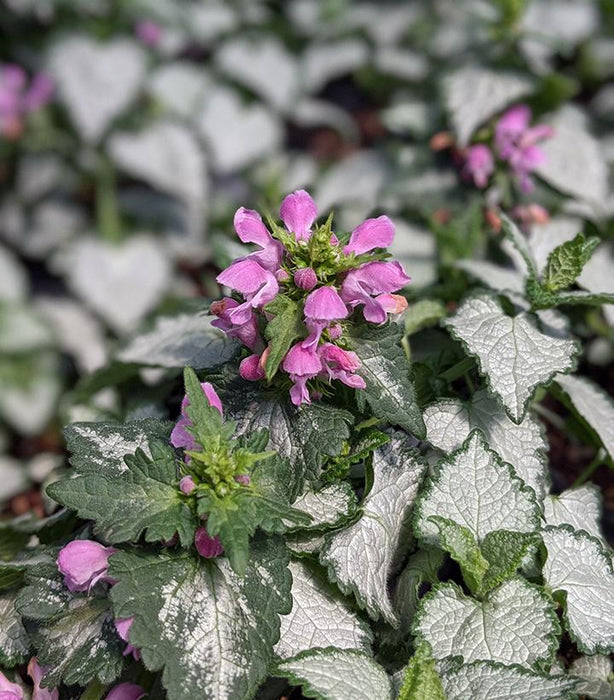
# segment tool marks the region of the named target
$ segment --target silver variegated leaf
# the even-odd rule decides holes
[[[567,490],[557,495],[547,495],[544,501],[544,518],[546,525],[556,526],[566,524],[577,530],[583,530],[600,539],[603,537],[599,523],[601,515],[601,497],[598,488],[592,484],[587,484],[577,488]]]
[[[532,414],[528,413],[519,424],[513,423],[497,402],[484,390],[479,390],[473,396],[470,402],[464,403],[456,399],[444,399],[427,407],[423,415],[427,430],[427,438],[432,445],[448,453],[458,448],[473,429],[478,428],[484,433],[490,448],[497,452],[504,461],[512,465],[520,478],[535,491],[539,501],[543,498],[548,488],[548,475],[546,465],[546,454],[548,446],[541,425]]]
[[[613,668],[611,659],[607,656],[602,654],[596,654],[592,656],[582,656],[573,661],[569,669],[569,674],[580,679],[580,682],[577,687],[577,692],[582,695],[585,695],[593,700],[611,700],[614,696],[614,683],[612,679]]]
[[[511,419],[518,424],[524,416],[530,400],[538,386],[548,383],[557,373],[563,373],[574,369],[576,362],[575,357],[580,349],[577,341],[564,339],[546,327],[540,328],[536,317],[524,311],[513,317],[506,315],[497,300],[486,294],[476,294],[463,302],[456,314],[445,322],[452,335],[463,343],[470,355],[474,356],[492,392],[499,397]]]
[[[337,482],[325,486],[317,491],[309,490],[300,495],[293,504],[293,508],[304,511],[310,514],[312,519],[308,527],[303,529],[320,529],[332,527],[353,515],[357,507],[356,496],[348,482]]]
[[[448,700],[551,700],[576,697],[574,691],[577,681],[560,675],[554,676],[532,672],[521,667],[489,662],[476,662],[442,674],[442,682]]]
[[[557,383],[569,397],[581,417],[585,419],[598,435],[609,454],[614,460],[614,402],[603,390],[590,380],[583,377],[562,375],[556,378]]]
[[[362,652],[328,648],[324,649],[315,649],[279,663],[276,673],[288,678],[293,684],[301,685],[305,695],[323,700],[392,700],[392,686],[387,674],[370,656]]]
[[[516,664],[529,668],[534,667],[541,661],[550,661],[558,645],[559,627],[554,604],[538,587],[517,577],[504,583],[480,601],[465,595],[455,583],[441,584],[423,598],[413,626],[414,633],[431,644],[434,657],[438,659],[461,655],[466,663],[477,661],[494,661],[509,664]]]
[[[504,530],[527,533],[534,532],[538,524],[538,508],[533,492],[524,485],[508,464],[502,462],[496,453],[489,450],[479,431],[474,431],[459,450],[439,463],[432,479],[416,505],[415,530],[424,541],[435,545],[439,544],[439,527],[429,519],[433,515],[448,519],[468,529],[480,544],[489,533]]]
[[[614,293],[614,276],[610,273],[614,266],[614,244],[611,242],[603,242],[596,250],[591,258],[585,266],[577,281],[580,286],[592,293]],[[603,305],[603,312],[609,324],[614,326],[614,305]]]
[[[575,531],[569,526],[564,525],[556,527],[546,527],[542,534],[547,553],[543,574],[546,585],[554,592],[562,591],[566,594],[565,607],[565,618],[568,629],[581,651],[590,654],[598,652],[607,653],[614,650],[614,575],[611,558],[604,551],[599,541],[582,531]]]
[[[325,647],[332,646],[338,649],[355,649],[369,651],[372,640],[372,635],[369,625],[359,617],[339,594],[309,562],[295,561],[290,564],[289,568],[292,575],[292,610],[289,614],[281,616],[280,639],[273,649],[280,658],[289,658],[315,647]]]
[[[421,482],[425,467],[411,448],[411,440],[403,433],[396,433],[389,443],[377,449],[373,455],[373,484],[362,505],[363,513],[361,519],[344,530],[327,536],[327,542],[320,556],[320,561],[328,567],[331,578],[337,582],[342,591],[355,594],[358,601],[374,619],[382,616],[394,626],[398,622],[387,592],[387,583],[394,557],[407,525],[407,519]]]
[[[30,647],[30,641],[22,622],[21,617],[15,608],[15,593],[10,591],[0,595],[0,667],[7,668],[22,663],[29,657]]]

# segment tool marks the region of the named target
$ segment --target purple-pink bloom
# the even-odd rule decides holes
[[[317,216],[317,208],[311,196],[304,190],[297,190],[284,198],[280,208],[280,216],[286,227],[289,232],[295,235],[297,241],[308,241],[311,235],[311,227]]]
[[[345,318],[349,315],[348,310],[344,302],[335,288],[330,286],[325,286],[312,291],[307,297],[304,306],[305,321],[310,334],[303,342],[303,347],[308,348],[316,346],[320,339],[322,332],[331,322]]]
[[[352,231],[348,244],[344,247],[343,252],[347,255],[351,254],[360,255],[378,248],[386,248],[391,244],[394,238],[395,230],[393,222],[386,216],[380,216],[376,218],[371,218],[366,220]]]
[[[239,368],[239,373],[241,377],[247,381],[256,381],[265,378],[265,372],[261,365],[261,356],[257,354],[252,354],[241,361]]]
[[[356,370],[360,368],[361,364],[357,355],[352,351],[347,351],[331,343],[325,343],[318,348],[318,353],[322,361],[325,374],[329,380],[337,379],[348,386],[358,389],[363,389],[367,387],[364,378],[356,374]]]
[[[23,100],[23,107],[26,112],[36,111],[49,102],[53,94],[54,88],[53,82],[50,76],[44,73],[39,73],[34,76],[29,88],[24,95]]]
[[[235,482],[246,486],[250,484],[251,483],[251,479],[249,475],[247,474],[239,474],[241,475],[236,475],[234,478]]]
[[[316,353],[312,350],[304,347],[301,341],[290,348],[283,361],[282,367],[289,375],[294,384],[290,391],[290,396],[293,404],[298,406],[304,403],[311,403],[309,392],[306,386],[306,382],[310,379],[318,375],[322,370],[322,362]]]
[[[123,653],[124,657],[131,654],[135,660],[140,660],[141,656],[140,650],[129,642],[129,634],[131,627],[134,621],[134,617],[129,617],[127,618],[115,618],[114,623],[118,634],[123,641],[127,643]]]
[[[128,682],[126,682],[114,686],[107,695],[105,700],[139,700],[145,696],[146,694],[145,690],[140,686],[136,684]]]
[[[239,239],[244,243],[253,243],[260,247],[260,251],[251,254],[246,257],[257,261],[264,269],[274,273],[279,269],[283,255],[284,249],[281,243],[275,240],[264,224],[258,212],[241,207],[236,212],[234,218],[234,226]]]
[[[181,478],[179,483],[179,487],[180,491],[186,495],[190,495],[194,491],[196,487],[193,477],[190,475],[186,475]]]
[[[38,109],[48,102],[53,91],[53,85],[49,76],[42,74],[35,75],[30,86],[26,90],[27,80],[26,72],[19,66],[14,64],[9,64],[0,68],[0,128],[7,137],[17,137],[22,131],[22,117],[27,113]]]
[[[472,179],[476,187],[483,189],[488,183],[490,177],[494,171],[495,167],[494,159],[490,148],[483,144],[478,144],[467,149],[463,171],[466,176]]]
[[[340,295],[343,300],[353,308],[359,305],[364,305],[363,313],[365,318],[368,322],[380,324],[386,322],[388,310],[395,312],[402,303],[390,293],[402,288],[412,280],[405,273],[401,264],[395,261],[391,262],[373,261],[349,272],[342,283]]]
[[[108,558],[118,550],[114,548],[105,546],[92,540],[74,540],[61,549],[57,558],[57,564],[59,571],[63,574],[65,584],[71,592],[89,591],[97,582],[102,581],[115,584],[115,579],[108,577]]]
[[[135,36],[145,45],[149,47],[155,47],[159,42],[162,37],[162,27],[152,20],[140,20],[135,27]]]
[[[24,696],[24,692],[20,685],[10,682],[6,676],[0,671],[0,700],[23,700]]]
[[[264,269],[257,261],[245,258],[234,262],[216,278],[219,283],[243,294],[246,301],[229,311],[228,317],[233,325],[242,325],[250,321],[252,313],[252,308],[261,308],[273,299],[279,291],[279,285],[273,273]]]
[[[188,429],[192,424],[187,414],[187,409],[190,404],[187,394],[182,401],[181,408],[181,414],[171,433],[170,440],[171,444],[177,448],[183,448],[187,451],[195,450],[198,446],[194,437]],[[201,387],[205,395],[210,406],[215,407],[223,416],[223,411],[221,401],[214,388],[209,382],[202,382]]]
[[[257,319],[253,310],[246,322],[239,325],[233,324],[230,315],[231,311],[239,306],[239,302],[231,298],[227,297],[221,300],[213,302],[210,307],[211,313],[219,317],[212,321],[212,325],[218,328],[231,337],[235,337],[250,349],[255,351],[261,349],[263,345],[262,340],[258,331]]]
[[[59,696],[59,692],[58,689],[52,689],[42,688],[41,684],[45,671],[40,666],[36,657],[32,657],[28,663],[27,672],[31,678],[34,686],[31,698],[31,700],[58,700]],[[3,698],[1,689],[0,691],[0,700]]]
[[[205,558],[214,558],[221,555],[225,550],[218,537],[212,537],[207,531],[205,527],[199,527],[196,531],[194,539],[195,547],[200,555]]]
[[[298,269],[294,274],[294,281],[297,287],[307,291],[313,289],[317,284],[318,280],[315,272],[311,267]]]

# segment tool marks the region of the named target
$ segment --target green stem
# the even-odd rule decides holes
[[[105,240],[115,243],[119,242],[122,238],[121,222],[117,203],[115,173],[112,165],[108,159],[104,156],[100,155],[97,181],[96,186],[96,212],[98,228],[99,232]]]
[[[445,371],[441,373],[440,377],[444,380],[450,383],[466,375],[466,373],[474,367],[474,360],[470,357],[466,357]]]
[[[595,456],[587,468],[583,470],[583,471],[572,484],[571,488],[577,488],[586,482],[603,462],[605,454],[603,449],[599,448]]]

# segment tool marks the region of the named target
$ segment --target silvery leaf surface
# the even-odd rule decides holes
[[[468,66],[457,70],[444,78],[443,85],[444,102],[450,115],[460,145],[465,146],[476,129],[486,121],[508,105],[531,92],[533,85],[531,80],[518,74],[493,71],[487,68]]]
[[[524,274],[514,269],[504,267],[486,260],[461,259],[455,262],[455,266],[462,270],[472,277],[477,279],[491,289],[497,292],[505,293],[507,292],[516,295],[524,295],[526,280]]]
[[[504,583],[480,601],[465,595],[455,583],[443,583],[423,597],[413,625],[414,633],[431,644],[434,657],[438,659],[461,655],[465,663],[477,661],[495,661],[508,664],[517,664],[528,668],[535,667],[539,662],[550,661],[558,645],[559,627],[554,604],[539,588],[519,578],[515,578]]]
[[[375,619],[381,616],[395,627],[398,621],[387,592],[387,582],[396,551],[405,533],[408,517],[421,482],[425,467],[411,447],[411,442],[404,433],[396,433],[389,443],[377,449],[373,454],[373,484],[362,504],[362,518],[344,530],[327,535],[327,543],[320,555],[320,561],[328,567],[329,575],[345,593],[354,593],[359,603]]]
[[[146,65],[145,53],[139,45],[127,39],[115,39],[109,42],[100,42],[85,36],[72,36],[61,40],[53,48],[49,59],[51,71],[57,81],[60,93],[78,130],[85,141],[95,144],[99,141],[110,124],[130,103],[137,95],[144,77]]]
[[[278,664],[276,674],[288,678],[292,684],[300,685],[307,696],[321,700],[375,700],[392,700],[393,696],[391,683],[384,669],[365,653],[351,650],[341,650],[330,647],[304,652],[295,657],[285,660]]]
[[[580,286],[592,293],[614,293],[614,276],[610,273],[614,267],[614,245],[610,242],[604,242],[596,249],[591,258],[586,264],[577,281]],[[607,321],[610,325],[614,325],[614,305],[604,305],[602,309]]]
[[[491,391],[498,396],[511,419],[516,423],[520,423],[526,413],[528,405],[537,387],[549,382],[558,373],[565,373],[575,368],[579,345],[576,341],[561,338],[545,327],[540,328],[537,318],[530,313],[522,312],[513,317],[507,316],[497,300],[486,294],[479,293],[466,299],[455,314],[444,323],[454,337],[462,342],[470,355],[475,357]]]
[[[188,365],[196,370],[213,368],[228,361],[236,355],[239,343],[211,325],[211,317],[201,314],[180,313],[174,316],[160,316],[155,319],[153,327],[131,338],[116,354],[116,359],[124,363],[133,363],[146,366],[170,368],[182,368]]]
[[[567,490],[557,495],[547,495],[544,501],[544,518],[546,525],[556,526],[566,524],[577,530],[584,530],[595,537],[603,539],[599,522],[601,517],[601,495],[599,489],[593,484],[587,484],[576,488]]]
[[[550,676],[530,671],[516,665],[507,665],[489,662],[476,662],[442,674],[442,682],[448,700],[522,700],[550,700],[577,697],[574,692],[577,681],[560,675]]]
[[[28,283],[25,271],[23,267],[13,253],[3,246],[0,246],[0,302],[14,302],[23,300],[27,294]]]
[[[332,646],[338,649],[356,649],[368,652],[372,641],[372,635],[369,625],[357,615],[343,598],[310,563],[301,561],[290,562],[289,569],[292,575],[292,610],[289,614],[281,616],[280,638],[275,647],[276,656],[284,659],[295,656],[299,653],[317,647],[325,647]]]
[[[251,697],[265,677],[273,655],[273,645],[279,638],[279,615],[290,613],[291,603],[290,592],[291,578],[287,568],[287,551],[280,541],[270,538],[265,541],[252,541],[249,566],[242,578],[233,573],[226,558],[202,559],[192,552],[164,552],[157,554],[122,552],[111,557],[110,575],[119,580],[111,592],[116,617],[135,617],[130,633],[130,641],[140,649],[146,666],[152,670],[163,670],[162,679],[170,700],[214,699],[236,697]]]
[[[561,375],[556,378],[557,383],[567,395],[580,415],[596,432],[610,456],[614,459],[614,402],[602,389],[589,379],[578,376]]]
[[[543,499],[548,488],[548,475],[546,467],[546,455],[548,447],[541,424],[531,413],[527,413],[519,424],[514,423],[487,391],[483,389],[475,392],[470,402],[464,403],[456,399],[443,399],[427,407],[423,415],[427,429],[427,439],[432,445],[449,454],[461,445],[473,429],[478,428],[483,432],[490,448],[498,453],[501,458],[513,466],[516,473],[524,482],[534,490],[539,500]]]
[[[352,517],[356,513],[357,507],[356,495],[348,482],[337,482],[329,484],[318,490],[307,490],[294,501],[292,507],[310,514],[312,519],[308,526],[301,530],[316,530],[330,528],[336,526]]]
[[[611,700],[614,695],[614,684],[612,681],[612,661],[608,656],[601,654],[596,654],[591,656],[582,656],[574,660],[569,669],[569,674],[579,678],[580,682],[577,687],[577,692],[582,695],[585,695],[593,700]]]
[[[0,666],[7,668],[23,663],[30,657],[30,642],[21,618],[15,607],[16,594],[13,590],[0,594]]]
[[[489,533],[504,530],[526,533],[534,532],[538,525],[538,508],[534,494],[514,473],[509,465],[501,461],[498,455],[489,449],[479,431],[474,431],[459,449],[448,458],[439,461],[433,477],[421,495],[416,507],[415,528],[418,535],[429,544],[439,544],[439,527],[431,520],[431,516],[445,518],[468,529],[480,544]]]
[[[579,649],[585,653],[607,653],[614,649],[614,575],[611,558],[599,541],[582,531],[574,531],[570,526],[561,525],[556,527],[547,526],[541,534],[547,553],[543,574],[546,585],[555,593],[560,591],[566,594],[565,607],[566,626]]]

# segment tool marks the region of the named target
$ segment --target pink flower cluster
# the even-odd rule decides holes
[[[31,696],[31,700],[58,700],[60,692],[56,689],[41,688],[41,683],[44,673],[36,658],[32,657],[28,663],[27,672],[33,682],[34,687]],[[21,685],[11,682],[0,670],[0,700],[26,700],[26,695]]]
[[[235,213],[234,226],[240,241],[257,245],[258,250],[234,262],[216,278],[218,282],[242,296],[242,301],[227,297],[211,305],[211,312],[218,317],[213,324],[230,335],[237,338],[252,352],[240,365],[240,374],[245,380],[255,381],[265,378],[265,367],[270,351],[263,340],[261,330],[272,317],[264,308],[282,293],[301,303],[305,337],[290,348],[280,365],[294,383],[289,393],[294,404],[311,403],[308,381],[316,379],[327,381],[337,380],[353,388],[365,388],[365,381],[357,372],[361,366],[356,353],[344,348],[344,324],[359,306],[367,323],[383,324],[391,313],[400,313],[408,306],[405,298],[394,293],[409,283],[410,279],[398,262],[369,258],[375,250],[388,248],[394,238],[394,225],[387,216],[369,219],[353,230],[347,244],[341,245],[336,235],[331,233],[323,249],[311,249],[310,244],[318,211],[314,202],[306,191],[300,190],[286,196],[280,208],[280,216],[293,242],[292,246],[282,244],[267,228],[257,212],[242,207]]]
[[[23,68],[15,64],[6,64],[0,68],[0,132],[7,138],[18,138],[22,131],[22,121],[25,114],[38,110],[50,100],[53,92],[53,84],[49,76],[43,73],[36,74],[28,86],[27,75]]]
[[[513,175],[524,193],[532,192],[534,184],[530,174],[545,161],[545,154],[537,144],[553,135],[553,129],[549,125],[541,124],[531,127],[530,123],[532,115],[530,108],[522,103],[511,108],[502,115],[495,127],[494,143],[496,152],[499,158],[508,164]],[[463,171],[466,176],[472,179],[477,188],[485,188],[495,169],[495,158],[490,148],[484,144],[477,144],[467,149]]]

